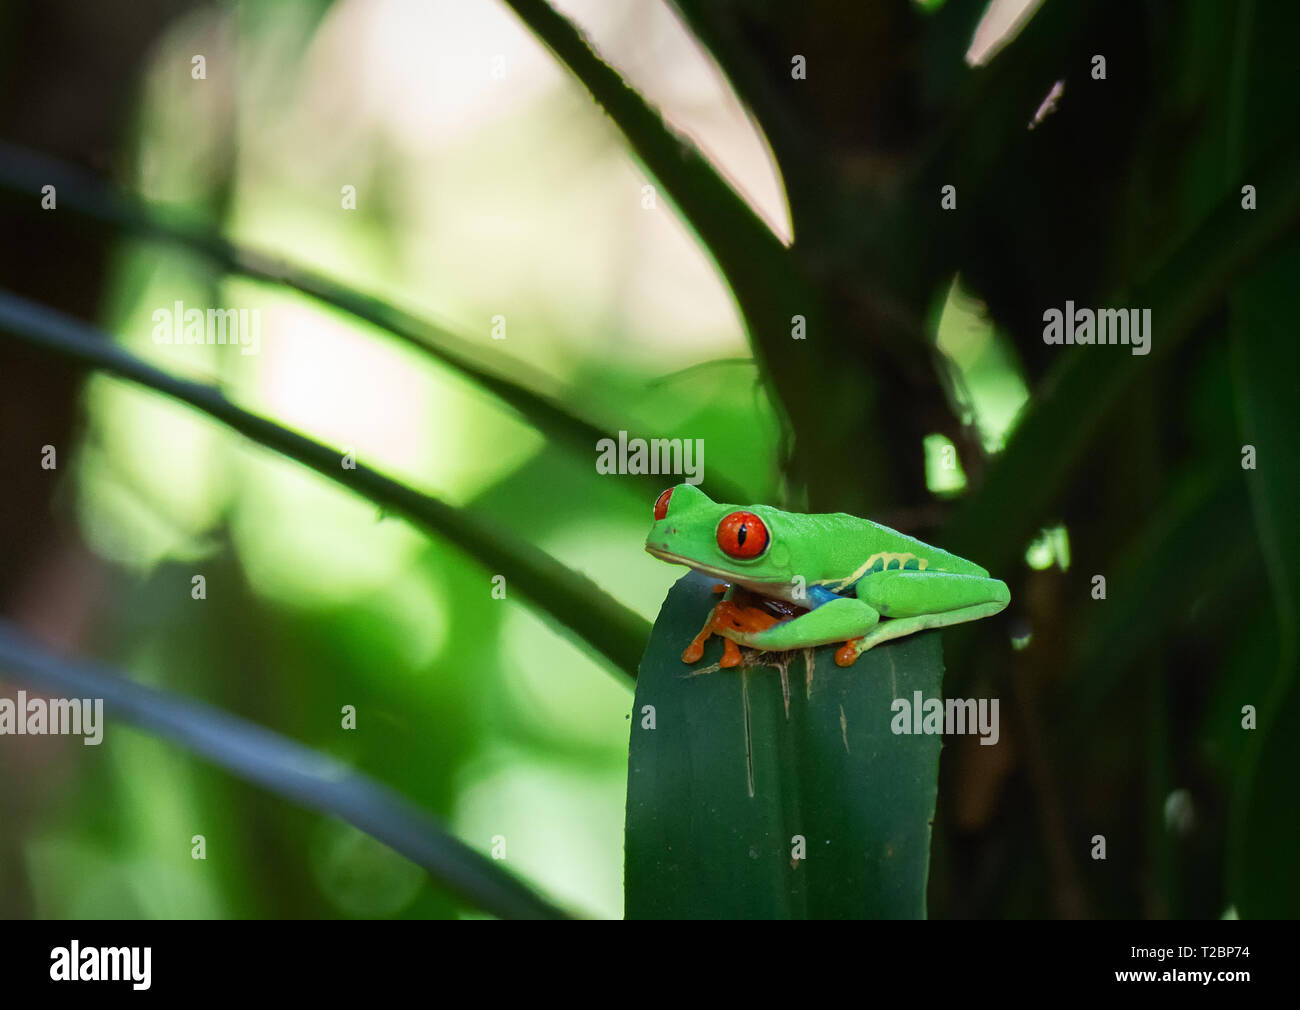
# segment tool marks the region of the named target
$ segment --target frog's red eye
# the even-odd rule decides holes
[[[769,542],[769,533],[763,521],[755,514],[745,511],[738,511],[728,515],[721,520],[717,528],[717,541],[721,549],[732,558],[749,559],[757,557],[765,551]]]
[[[661,493],[656,502],[654,508],[654,516],[656,520],[661,520],[665,518],[673,489],[669,488]]]

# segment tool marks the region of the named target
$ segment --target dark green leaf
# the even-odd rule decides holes
[[[891,702],[920,691],[926,699],[940,697],[942,666],[940,638],[932,632],[874,648],[847,670],[833,664],[834,646],[815,650],[810,689],[803,652],[788,654],[788,716],[780,671],[772,666],[695,673],[717,662],[722,644],[715,638],[694,668],[681,663],[681,651],[700,629],[715,601],[711,580],[691,573],[674,585],[657,620],[639,672],[630,749],[625,870],[626,915],[630,918],[913,918],[924,917],[931,823],[935,808],[940,737],[893,734]],[[792,862],[795,835],[805,838],[806,860]],[[648,705],[654,708],[654,729],[644,728]]]

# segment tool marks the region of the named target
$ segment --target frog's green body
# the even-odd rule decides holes
[[[741,645],[776,651],[845,641],[836,661],[846,666],[873,645],[917,631],[979,619],[1005,609],[1010,597],[1006,585],[972,562],[870,521],[844,514],[797,514],[762,505],[740,507],[714,503],[695,487],[683,483],[661,497],[665,514],[656,520],[646,540],[646,550],[669,563],[680,563],[729,583],[728,601],[739,587],[766,597],[809,608],[807,612],[756,631],[734,624],[714,630]],[[750,558],[737,553],[754,551],[761,535],[763,548]]]

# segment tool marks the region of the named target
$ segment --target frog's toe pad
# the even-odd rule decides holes
[[[859,638],[847,641],[836,651],[834,659],[837,665],[841,667],[847,667],[852,665],[861,654],[857,645],[863,640]]]

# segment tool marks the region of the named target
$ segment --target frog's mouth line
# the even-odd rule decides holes
[[[647,544],[644,549],[653,556],[668,563],[684,565],[694,570],[732,584],[740,585],[755,595],[776,602],[789,602],[785,595],[790,590],[785,582],[757,581],[746,580],[734,571],[728,571],[688,559],[662,548]]]

